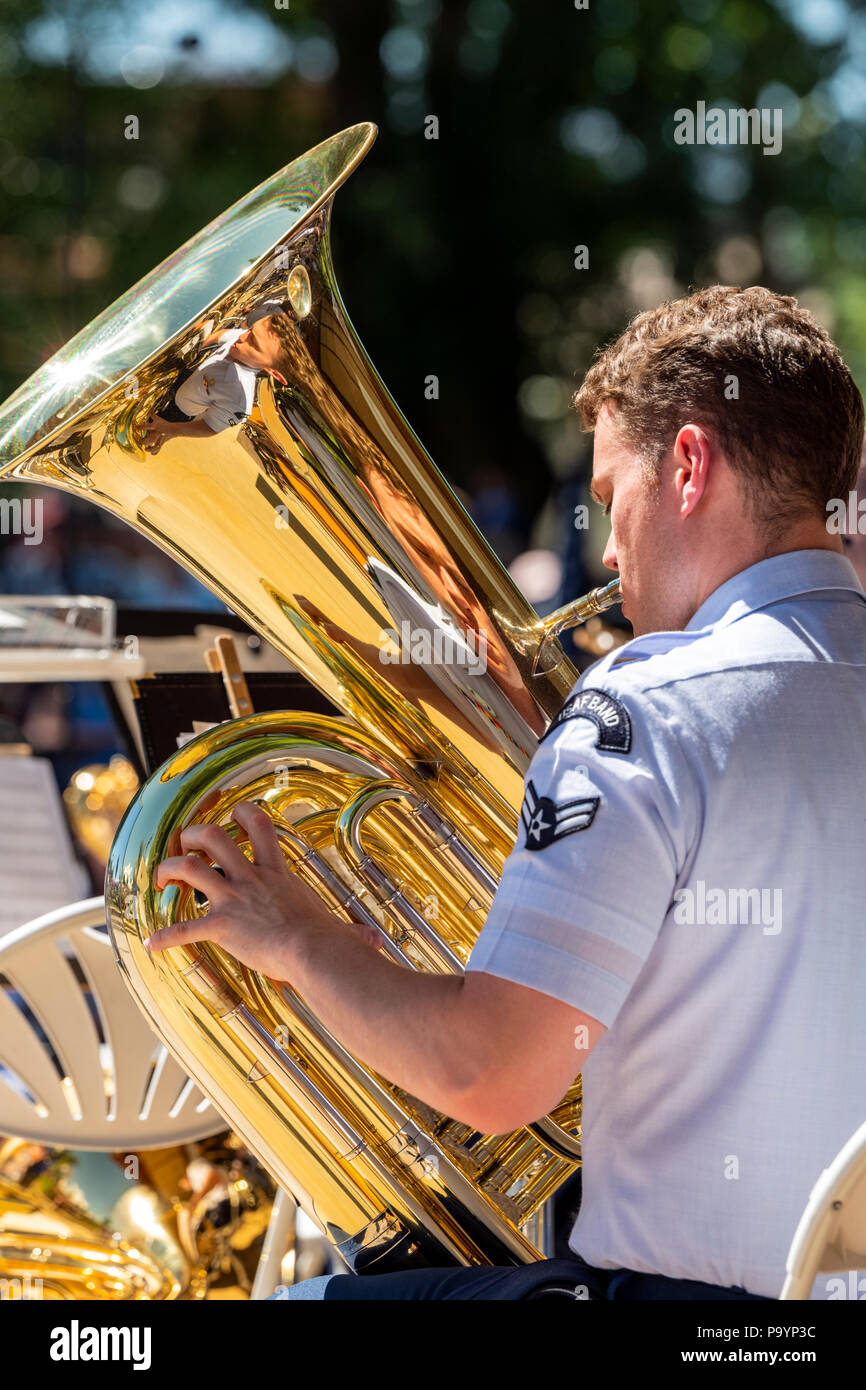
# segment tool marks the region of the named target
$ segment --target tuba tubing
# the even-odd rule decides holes
[[[290,989],[257,976],[212,944],[149,955],[141,943],[156,929],[200,909],[180,886],[157,892],[152,875],[184,826],[199,820],[223,825],[244,844],[231,812],[239,800],[254,799],[271,814],[292,869],[313,885],[332,911],[376,926],[391,957],[414,968],[449,972],[465,968],[515,837],[526,769],[542,734],[577,679],[556,634],[618,600],[618,581],[541,620],[477,531],[383,385],[347,317],[332,268],[330,222],[334,195],[369,151],[377,130],[364,122],[325,140],[237,202],[106,311],[30,378],[0,410],[0,476],[82,495],[134,527],[209,587],[331,701],[335,716],[276,713],[229,721],[183,745],[134,796],[113,842],[106,875],[107,914],[120,968],[154,1029],[272,1175],[316,1221],[352,1269],[381,1269],[421,1263],[519,1263],[539,1258],[531,1234],[537,1213],[579,1162],[579,1078],[552,1115],[509,1136],[479,1135],[404,1093],[349,1054]],[[216,349],[244,409],[208,412],[208,435],[171,431],[172,407],[204,378]]]

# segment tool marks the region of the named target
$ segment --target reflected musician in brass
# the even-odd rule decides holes
[[[186,438],[205,440],[247,418],[254,402],[257,374],[266,373],[276,382],[285,385],[287,380],[280,369],[283,352],[278,313],[260,313],[269,307],[266,303],[249,312],[246,327],[214,333],[203,340],[202,347],[218,347],[218,352],[212,352],[174,387],[161,415],[158,410],[148,417],[142,440],[146,453],[156,454],[169,439]]]

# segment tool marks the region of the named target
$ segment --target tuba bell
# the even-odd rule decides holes
[[[150,955],[141,944],[155,930],[205,910],[182,884],[156,890],[153,872],[193,821],[220,824],[245,848],[232,808],[253,799],[271,815],[289,864],[337,914],[375,928],[389,957],[409,968],[459,973],[467,963],[515,837],[524,776],[539,738],[577,679],[556,635],[618,601],[617,580],[541,621],[497,561],[388,394],[350,323],[335,281],[329,236],[332,199],[376,139],[376,127],[364,122],[327,139],[242,198],[94,321],[24,384],[0,411],[0,476],[85,495],[147,536],[218,595],[332,702],[335,714],[269,713],[223,723],[182,746],[135,795],[114,840],[106,875],[106,909],[120,967],[139,1004],[164,1042],[271,1174],[315,1221],[353,1270],[381,1270],[419,1263],[519,1263],[538,1259],[537,1213],[579,1163],[579,1077],[552,1114],[509,1135],[483,1135],[437,1112],[368,1069],[322,1026],[290,986],[259,976],[210,943]],[[249,397],[240,411],[208,407],[205,430],[183,408],[217,360]]]

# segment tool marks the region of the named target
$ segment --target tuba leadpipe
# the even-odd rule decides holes
[[[277,713],[230,721],[183,745],[134,796],[113,844],[105,882],[109,923],[123,976],[157,1032],[245,1142],[358,1270],[391,1261],[520,1262],[539,1257],[530,1232],[538,1210],[579,1162],[579,1079],[550,1116],[507,1136],[478,1135],[372,1073],[324,1029],[293,990],[252,973],[212,944],[149,954],[141,944],[154,930],[200,910],[181,885],[155,890],[153,872],[192,821],[217,822],[245,844],[231,814],[238,801],[254,799],[271,813],[291,868],[313,885],[333,912],[375,925],[391,958],[417,969],[460,971],[465,965],[514,841],[525,772],[540,737],[578,676],[546,620],[539,619],[478,532],[382,384],[349,321],[335,281],[329,240],[332,198],[374,142],[375,128],[365,122],[330,138],[254,189],[106,311],[19,389],[0,411],[0,475],[85,495],[153,541],[209,587],[332,701],[335,716]],[[193,436],[167,424],[217,351],[232,364],[250,406]]]

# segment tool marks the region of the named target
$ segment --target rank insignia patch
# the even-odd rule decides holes
[[[525,848],[532,851],[544,849],[557,840],[591,826],[600,802],[599,797],[584,797],[558,803],[545,796],[538,796],[534,783],[531,779],[528,783],[521,810],[521,819],[526,833]]]
[[[626,754],[630,752],[632,739],[632,728],[629,714],[621,702],[605,692],[597,689],[586,688],[569,697],[551,723],[541,741],[567,720],[583,718],[594,722],[598,731],[595,746],[601,750]]]

